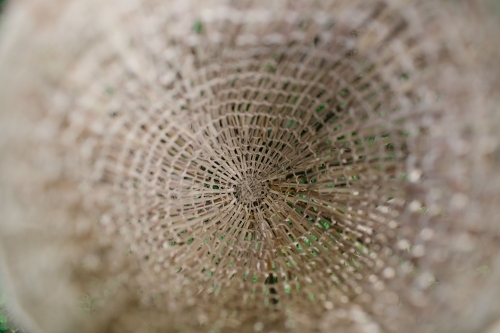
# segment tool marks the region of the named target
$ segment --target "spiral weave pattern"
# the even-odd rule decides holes
[[[495,219],[500,190],[500,147],[494,133],[500,128],[493,106],[499,95],[491,94],[493,83],[481,65],[484,61],[464,33],[465,14],[450,13],[447,2],[332,0],[328,1],[190,0],[64,1],[52,0],[14,4],[8,12],[0,58],[1,151],[2,219],[0,225],[4,266],[20,321],[35,332],[333,332],[372,333],[395,332],[477,332],[491,328],[500,312],[499,226]]]

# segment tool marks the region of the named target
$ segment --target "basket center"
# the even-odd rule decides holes
[[[239,183],[235,188],[235,197],[243,204],[249,207],[255,207],[259,206],[261,202],[268,193],[269,189],[267,182],[257,181],[250,181],[246,180]]]

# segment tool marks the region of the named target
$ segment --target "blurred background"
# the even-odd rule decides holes
[[[17,332],[22,333],[20,332],[26,333],[26,332],[13,323],[10,317],[8,306],[8,302],[5,293],[4,293],[1,281],[0,282],[0,333],[12,333]],[[7,0],[0,0],[0,28],[2,24],[2,19],[4,14],[4,10]],[[1,33],[0,36],[1,38]]]

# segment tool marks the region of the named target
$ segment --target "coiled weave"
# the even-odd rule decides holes
[[[3,269],[19,321],[33,332],[327,332],[372,333],[395,332],[491,332],[500,312],[499,232],[500,153],[496,41],[487,31],[486,7],[448,2],[372,0],[288,1],[171,0],[71,1],[21,1],[7,8],[0,48],[0,189],[0,228]]]

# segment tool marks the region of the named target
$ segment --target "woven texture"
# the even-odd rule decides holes
[[[6,11],[0,54],[0,189],[2,266],[18,320],[33,332],[334,332],[338,333],[429,332],[481,332],[491,330],[500,312],[500,226],[498,222],[500,195],[500,163],[498,89],[495,41],[487,32],[483,7],[444,2],[371,0],[289,1],[158,0],[84,1],[50,1],[18,2]]]

